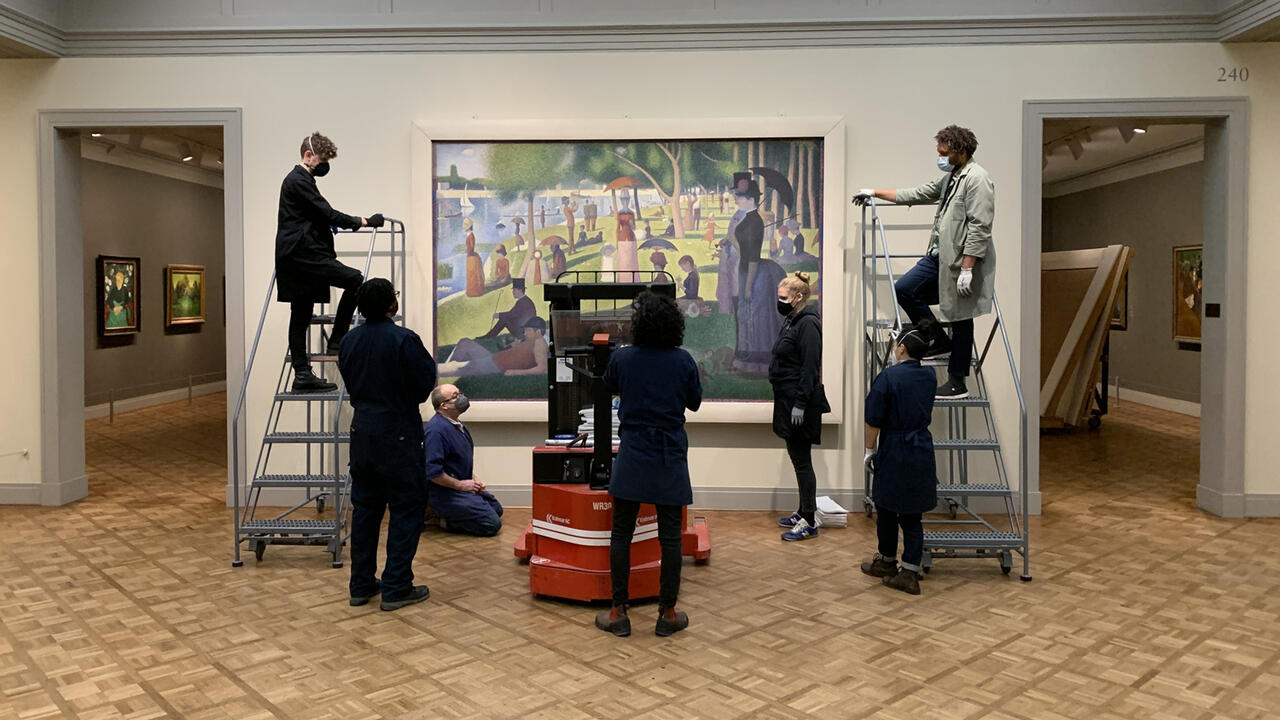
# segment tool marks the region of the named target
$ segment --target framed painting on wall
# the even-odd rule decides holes
[[[1127,330],[1128,318],[1128,274],[1126,269],[1117,298],[1116,304],[1113,312],[1110,324],[1110,329],[1123,331]]]
[[[1201,323],[1203,315],[1202,289],[1203,283],[1203,245],[1173,247],[1173,339],[1180,343],[1197,344],[1201,343]]]
[[[166,327],[203,324],[206,318],[205,299],[205,267],[197,265],[184,265],[172,264],[165,267],[165,304],[166,312],[165,321]]]
[[[431,289],[432,340],[442,381],[459,385],[471,398],[487,400],[483,419],[528,420],[540,417],[534,402],[547,400],[546,374],[518,349],[531,340],[522,325],[531,317],[550,319],[542,289],[563,273],[581,271],[625,281],[628,271],[670,273],[686,318],[685,347],[701,368],[705,403],[696,420],[718,422],[770,420],[772,395],[766,372],[782,318],[776,310],[776,285],[797,270],[810,274],[812,297],[828,328],[840,327],[843,308],[840,244],[843,228],[843,125],[839,120],[774,118],[761,121],[621,121],[444,125],[422,130],[426,143],[415,143],[415,218],[432,232],[432,253],[421,268]],[[840,377],[844,345],[833,332],[824,349],[825,378]],[[734,230],[745,214],[755,212],[765,228],[763,237],[742,241]],[[753,187],[751,202],[740,203],[733,190]],[[840,380],[826,380],[828,397],[838,397]],[[823,421],[840,422],[839,407]]]
[[[100,336],[105,337],[140,333],[140,323],[140,258],[99,255],[97,259],[96,285],[98,330]]]

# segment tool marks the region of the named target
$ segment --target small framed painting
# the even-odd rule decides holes
[[[171,265],[165,268],[165,287],[166,327],[203,324],[206,318],[205,301],[205,267],[194,265]]]
[[[1203,245],[1173,247],[1173,339],[1180,343],[1199,344],[1201,340],[1201,323],[1203,315],[1202,289],[1203,283]]]
[[[140,333],[140,258],[99,255],[97,259],[96,295],[98,299],[98,332],[101,337],[134,334]]]

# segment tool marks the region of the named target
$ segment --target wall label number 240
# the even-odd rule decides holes
[[[1246,67],[1233,68],[1219,67],[1219,75],[1217,79],[1218,82],[1247,82],[1249,78],[1249,69]]]

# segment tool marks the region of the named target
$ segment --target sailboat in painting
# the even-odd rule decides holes
[[[463,216],[469,216],[473,213],[475,208],[467,193],[468,185],[464,184],[461,200],[461,212]]]

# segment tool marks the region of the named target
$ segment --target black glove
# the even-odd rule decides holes
[[[804,408],[796,407],[792,408],[790,418],[792,426],[801,426],[804,421],[805,412]]]
[[[379,228],[383,226],[385,221],[384,216],[380,213],[376,213],[366,219],[366,222],[369,227],[375,228]]]

